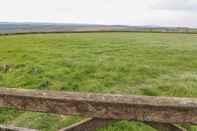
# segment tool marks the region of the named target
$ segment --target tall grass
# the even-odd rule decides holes
[[[80,33],[76,34],[69,33],[65,34],[46,34],[26,35],[0,36],[0,87],[20,88],[46,90],[94,92],[113,93],[136,95],[163,96],[197,97],[197,36],[194,34],[173,34],[151,33]],[[59,116],[46,114],[23,112],[19,112],[3,109],[0,113],[0,122],[4,123],[13,124],[20,126],[42,129],[44,131],[53,131],[59,128],[63,127],[80,120],[82,118]],[[119,122],[102,131],[135,131],[148,130],[152,131],[153,129],[140,123]],[[195,130],[197,128],[190,128],[191,131]]]

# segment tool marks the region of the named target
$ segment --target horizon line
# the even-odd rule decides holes
[[[156,28],[154,27],[159,28],[159,27],[163,28],[161,27],[166,28],[192,28],[196,29],[197,27],[185,26],[181,26],[167,25],[163,26],[165,25],[158,25],[160,24],[156,25],[157,24],[153,25],[155,24],[150,25],[152,24],[142,25],[138,25],[122,24],[111,24],[95,23],[90,23],[86,22],[88,23],[82,22],[69,22],[53,21],[55,22],[49,21],[29,21],[19,20],[13,21],[7,20],[9,21],[0,21],[0,23],[33,23],[48,24],[74,24],[78,25],[76,24],[87,25],[96,25],[111,26],[123,26],[138,27],[149,27]]]

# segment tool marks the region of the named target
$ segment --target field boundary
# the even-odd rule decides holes
[[[4,36],[17,35],[21,35],[36,34],[57,34],[72,33],[160,33],[169,34],[167,33],[172,34],[197,34],[197,32],[170,32],[154,31],[73,31],[57,32],[53,31],[51,32],[25,32],[9,33],[0,33],[0,36]]]

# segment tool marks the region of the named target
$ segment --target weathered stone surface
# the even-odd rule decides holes
[[[191,98],[160,97],[136,96],[113,95],[107,94],[81,93],[64,92],[44,91],[25,90],[11,89],[6,89],[0,88],[0,107],[16,108],[17,109],[27,111],[45,112],[52,113],[67,115],[79,115],[90,118],[112,119],[119,120],[132,120],[149,122],[170,123],[174,124],[177,123],[182,123],[197,124],[197,99]]]

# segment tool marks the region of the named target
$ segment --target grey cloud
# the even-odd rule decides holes
[[[186,11],[197,11],[197,0],[160,0],[159,2],[153,5],[153,9],[167,10],[171,10]]]

